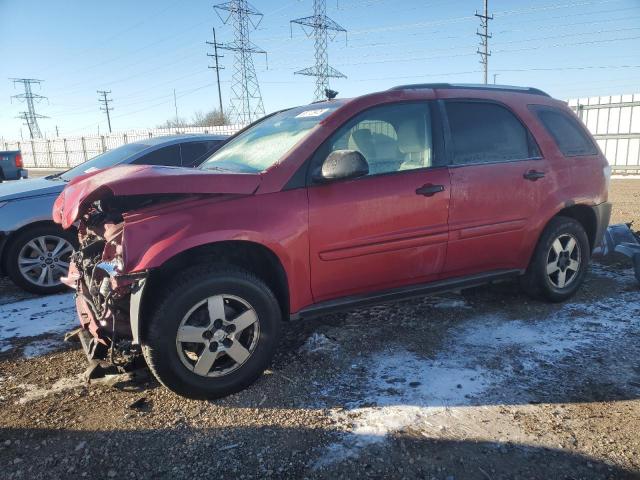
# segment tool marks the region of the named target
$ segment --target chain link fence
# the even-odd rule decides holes
[[[199,127],[135,130],[105,135],[101,135],[45,139],[36,139],[20,141],[6,141],[0,142],[0,149],[9,151],[14,150],[21,150],[25,167],[32,168],[41,168],[66,169],[77,165],[97,155],[125,144],[154,137],[186,133],[231,135],[241,129],[243,125],[230,125],[226,126]]]

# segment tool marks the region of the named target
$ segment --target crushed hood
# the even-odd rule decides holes
[[[138,165],[123,165],[83,175],[72,180],[58,197],[53,208],[53,219],[67,229],[80,217],[88,206],[97,200],[111,196],[132,196],[164,194],[204,195],[211,194],[227,194],[250,195],[256,191],[261,181],[261,174],[230,173],[173,167]]]

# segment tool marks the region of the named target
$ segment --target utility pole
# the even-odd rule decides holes
[[[98,102],[101,103],[100,110],[106,113],[108,123],[109,133],[112,133],[110,118],[110,113],[108,113],[114,109],[108,105],[113,101],[111,98],[107,98],[107,94],[111,94],[111,91],[104,91],[98,90],[97,92],[99,96]]]
[[[292,34],[292,24],[300,25],[309,38],[313,35],[315,48],[315,65],[295,72],[294,74],[316,77],[316,82],[314,96],[315,101],[326,99],[326,93],[329,88],[329,78],[346,78],[346,76],[328,64],[328,57],[327,46],[329,37],[332,41],[339,33],[345,33],[345,40],[347,31],[341,26],[326,15],[326,0],[313,0],[314,15],[295,19],[290,21],[291,36]]]
[[[35,84],[39,85],[43,80],[25,78],[13,78],[9,79],[14,82],[14,88],[17,83],[23,84],[24,93],[12,96],[11,99],[17,99],[27,104],[27,111],[19,114],[17,118],[23,119],[30,132],[30,138],[42,138],[42,136],[37,120],[48,117],[35,113],[34,101],[39,102],[44,99],[47,99],[43,95],[33,94],[31,86]]]
[[[480,31],[476,31],[476,33],[480,38],[480,47],[477,51],[481,58],[480,62],[484,67],[484,84],[488,84],[488,60],[491,55],[488,48],[488,40],[493,37],[489,33],[488,27],[489,21],[493,19],[493,15],[489,15],[488,10],[488,0],[484,0],[484,12],[480,15],[476,10],[475,16],[480,18]]]
[[[493,83],[495,86],[496,82],[496,79],[499,74],[495,73],[493,75]]]
[[[219,101],[219,109],[221,116],[224,116],[222,101],[220,79],[220,70],[224,69],[224,67],[219,65],[219,59],[224,57],[224,55],[218,55],[218,49],[224,46],[218,43],[216,39],[216,34],[215,27],[212,28],[213,34],[213,42],[207,41],[206,44],[213,46],[214,52],[213,54],[207,53],[207,57],[213,57],[215,60],[215,66],[208,66],[208,68],[215,69],[216,73],[217,85]]]
[[[252,122],[265,114],[264,106],[253,60],[253,54],[262,54],[266,56],[266,52],[250,41],[249,34],[251,29],[256,29],[260,23],[263,15],[245,0],[232,0],[218,4],[213,7],[224,24],[231,23],[234,30],[234,40],[228,43],[220,44],[217,48],[234,52],[234,68],[232,78],[230,109],[229,115],[235,123],[247,124]]]

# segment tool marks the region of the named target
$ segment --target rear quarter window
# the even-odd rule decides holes
[[[451,157],[453,165],[505,162],[539,158],[541,156],[536,144],[528,130],[512,112],[504,107],[495,103],[471,100],[449,100],[445,102],[445,107],[450,129],[452,146]]]
[[[578,119],[568,113],[553,107],[533,105],[529,108],[533,110],[547,132],[552,136],[558,148],[564,156],[570,157],[577,156],[588,156],[597,154],[597,149],[591,138],[580,124]]]

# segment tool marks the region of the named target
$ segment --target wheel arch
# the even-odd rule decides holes
[[[575,205],[568,206],[562,209],[555,214],[553,218],[562,216],[572,218],[579,222],[585,230],[590,246],[591,252],[595,247],[596,237],[598,228],[596,215],[594,211],[590,206],[582,204],[573,204]]]
[[[284,318],[289,318],[289,285],[286,270],[276,253],[264,245],[253,241],[241,240],[226,240],[204,244],[184,250],[172,257],[157,268],[151,270],[147,279],[138,322],[142,320],[140,332],[144,332],[144,320],[151,307],[149,303],[162,284],[182,269],[205,263],[226,263],[249,270],[260,278],[272,288],[281,309]]]

